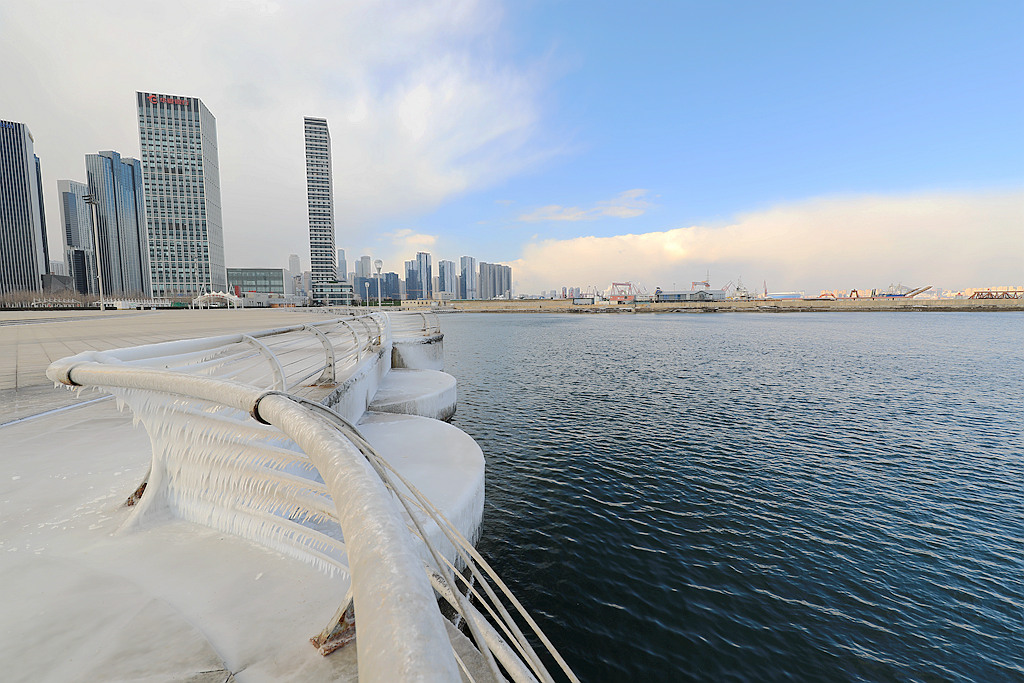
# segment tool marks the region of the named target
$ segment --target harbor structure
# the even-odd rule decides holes
[[[136,92],[150,267],[151,290],[154,297],[190,296],[206,291],[225,291],[227,286],[225,263],[216,118],[199,98],[144,92]]]
[[[96,225],[95,233],[99,242],[98,255],[99,271],[106,295],[141,295],[147,298],[152,296],[151,283],[150,254],[146,224],[141,162],[133,158],[123,158],[116,151],[102,151],[85,157],[88,183],[88,193],[94,200]]]
[[[93,214],[91,207],[84,199],[90,193],[87,183],[64,179],[58,181],[59,207],[65,243],[64,250],[65,258],[75,291],[81,294],[93,295],[98,293],[95,251],[93,237],[94,233]]]
[[[0,293],[23,291],[42,292],[43,276],[48,273],[49,261],[41,183],[40,159],[34,153],[34,139],[27,125],[17,122],[0,120]]]
[[[726,299],[726,294],[725,290],[705,288],[676,291],[666,291],[656,290],[654,297],[655,302],[686,301],[722,301]]]

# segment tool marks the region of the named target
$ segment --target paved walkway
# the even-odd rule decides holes
[[[323,319],[319,313],[284,309],[214,309],[206,310],[110,311],[0,311],[0,392],[52,385],[45,375],[45,368],[55,360],[89,350],[104,350],[180,339],[202,337],[276,327]],[[12,399],[0,393],[0,410]],[[10,419],[5,415],[0,422]]]

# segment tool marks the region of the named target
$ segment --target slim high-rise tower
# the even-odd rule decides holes
[[[304,125],[311,268],[315,299],[322,299],[324,288],[317,285],[336,282],[339,278],[337,271],[333,208],[333,193],[331,163],[331,147],[327,120],[322,118],[304,117]]]
[[[144,205],[141,163],[133,158],[123,158],[115,151],[102,151],[97,154],[90,154],[85,156],[89,194],[96,198],[96,211],[99,246],[100,269],[106,294],[151,296],[150,254]]]
[[[203,291],[226,291],[227,281],[225,268],[216,119],[199,98],[137,92],[137,105],[152,288],[154,297],[191,296]]]
[[[34,140],[26,124],[0,120],[0,293],[16,291],[42,292],[42,276],[48,273],[49,263],[40,182],[40,167],[38,157],[34,155]]]
[[[65,243],[65,259],[76,290],[82,294],[97,294],[98,287],[93,235],[93,215],[91,207],[83,200],[90,190],[86,183],[68,180],[58,180],[58,191],[60,199],[60,211]]]
[[[475,258],[468,256],[462,256],[460,260],[461,271],[460,278],[460,289],[459,294],[460,298],[474,300],[479,297],[478,286],[477,263]]]

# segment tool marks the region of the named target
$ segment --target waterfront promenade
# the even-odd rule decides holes
[[[442,335],[433,315],[367,312],[339,316],[336,311],[196,310],[148,313],[15,315],[0,325],[10,364],[0,396],[4,450],[0,471],[0,593],[7,608],[0,620],[0,661],[10,662],[9,680],[355,680],[451,680],[498,680],[497,659],[516,681],[530,680],[544,668],[508,615],[500,620],[517,638],[517,653],[457,589],[453,562],[470,568],[478,586],[487,585],[469,540],[480,533],[484,494],[484,457],[475,440],[445,421],[455,413],[456,380],[443,372]],[[476,646],[438,611],[438,596],[450,603],[475,639]],[[50,380],[87,389],[83,398],[51,385]],[[356,639],[352,606],[360,607]]]
[[[79,397],[63,388],[55,388],[45,374],[46,367],[55,360],[86,351],[99,351],[181,339],[201,337],[323,320],[324,316],[316,311],[287,309],[228,309],[188,310],[155,311],[0,311],[0,425],[50,410],[95,398],[91,396]]]

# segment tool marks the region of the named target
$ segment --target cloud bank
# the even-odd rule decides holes
[[[822,289],[879,288],[900,282],[909,285],[931,285],[955,289],[1005,284],[1024,284],[1024,190],[993,193],[925,193],[907,196],[862,196],[813,199],[740,215],[726,225],[685,227],[656,232],[601,237],[585,236],[561,240],[534,240],[525,246],[521,258],[512,263],[518,292],[528,293],[564,286],[596,286],[602,290],[612,281],[641,282],[650,289],[688,288],[691,280],[701,280],[709,269],[713,287],[741,277],[749,289],[760,288],[766,280],[769,290],[802,290],[815,295]]]
[[[374,230],[374,222],[426,212],[452,196],[490,185],[521,170],[546,154],[534,141],[545,75],[540,68],[513,66],[503,42],[501,6],[496,0],[430,0],[414,3],[391,0],[273,2],[266,0],[184,0],[172,3],[102,0],[86,3],[57,0],[50,2],[7,2],[0,5],[0,93],[4,93],[3,117],[29,124],[43,168],[50,239],[60,244],[55,188],[58,178],[85,179],[84,155],[109,148],[133,157],[139,154],[134,92],[144,90],[201,98],[217,118],[226,249],[229,265],[283,266],[289,252],[308,253],[302,116],[327,116],[332,136],[339,245],[355,250]]]
[[[642,215],[652,204],[645,199],[648,191],[644,189],[633,189],[621,193],[611,200],[600,201],[593,207],[588,209],[579,207],[565,207],[558,205],[545,206],[527,214],[522,215],[517,219],[521,222],[574,221],[592,220],[605,217],[622,218],[630,218]]]

